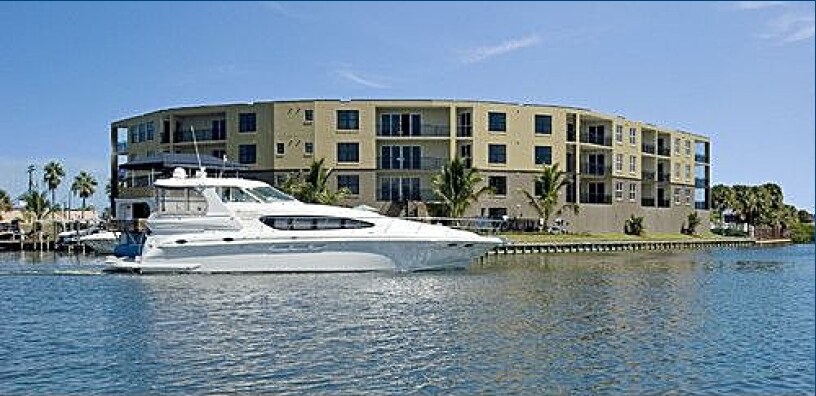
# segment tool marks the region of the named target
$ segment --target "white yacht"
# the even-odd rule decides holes
[[[430,270],[466,267],[473,260],[503,242],[499,238],[481,236],[473,233],[441,226],[388,217],[366,210],[302,203],[263,182],[238,178],[209,178],[202,171],[195,177],[187,177],[183,169],[176,169],[172,178],[157,180],[154,184],[156,191],[156,209],[147,220],[148,233],[137,256],[130,258],[111,259],[106,270],[112,272],[156,273],[309,272],[400,271]]]
[[[101,231],[83,236],[79,238],[79,242],[81,243],[98,254],[112,254],[119,243],[119,234],[109,231]]]

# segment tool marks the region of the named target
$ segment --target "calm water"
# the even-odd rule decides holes
[[[812,245],[769,249],[728,249],[690,252],[595,255],[495,257],[467,271],[408,274],[298,274],[242,276],[152,276],[100,275],[101,262],[91,257],[1,253],[0,262],[0,394],[35,393],[167,393],[188,394],[242,392],[375,394],[390,393],[464,394],[639,393],[715,394],[814,394],[814,249]]]

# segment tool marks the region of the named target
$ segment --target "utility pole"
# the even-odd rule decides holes
[[[30,164],[27,169],[28,175],[28,191],[29,195],[32,192],[34,184],[33,183],[33,174],[36,170],[36,166],[32,164]]]

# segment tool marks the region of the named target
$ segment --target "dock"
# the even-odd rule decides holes
[[[718,238],[716,239],[649,241],[585,241],[563,242],[517,243],[511,243],[497,247],[487,253],[491,255],[526,254],[555,253],[586,253],[632,251],[646,251],[692,249],[718,248],[727,247],[747,247],[785,245],[792,242],[786,239],[762,241],[746,238]]]

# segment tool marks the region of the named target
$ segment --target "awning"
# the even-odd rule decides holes
[[[199,160],[195,154],[185,153],[159,153],[149,156],[135,159],[126,163],[119,165],[119,169],[124,170],[171,170],[179,167],[187,169],[199,169]],[[200,164],[208,170],[213,171],[219,170],[230,171],[248,170],[248,166],[241,164],[224,160],[220,158],[208,155],[200,155]]]

